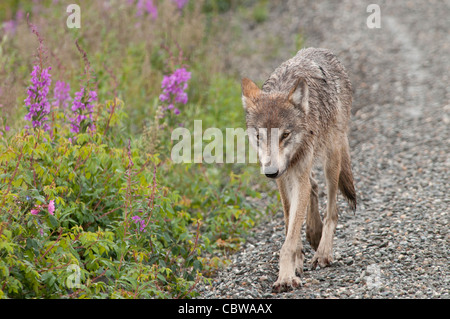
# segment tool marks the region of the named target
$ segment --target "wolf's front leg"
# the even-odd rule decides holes
[[[273,292],[279,292],[286,291],[289,289],[298,287],[302,284],[300,278],[296,276],[296,270],[300,273],[302,272],[303,264],[302,244],[301,243],[300,235],[310,197],[311,187],[308,174],[303,174],[299,177],[294,171],[292,176],[286,176],[285,178],[289,191],[290,204],[288,217],[286,220],[287,224],[287,232],[285,241],[280,251],[279,274],[277,281],[273,284]]]

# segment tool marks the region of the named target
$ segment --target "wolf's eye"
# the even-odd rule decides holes
[[[282,140],[286,139],[290,134],[289,132],[284,132],[281,137]]]

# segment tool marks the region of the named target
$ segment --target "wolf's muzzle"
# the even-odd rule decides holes
[[[279,171],[278,167],[274,166],[263,166],[262,171],[266,176],[267,177],[271,178],[275,178],[278,177],[279,173]]]
[[[268,166],[270,167],[266,167],[263,169],[263,173],[264,173],[266,177],[273,178],[274,178],[278,177],[279,173],[279,169],[275,167],[272,167]]]
[[[278,175],[279,171],[274,172],[276,173],[268,174],[266,172],[265,176],[271,178],[276,178]]]

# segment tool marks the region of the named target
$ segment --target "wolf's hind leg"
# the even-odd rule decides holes
[[[306,221],[306,237],[311,246],[315,250],[317,250],[321,239],[322,233],[322,228],[323,224],[319,213],[318,198],[318,185],[314,178],[314,174],[312,172],[310,179],[311,185],[311,191],[310,202],[308,208],[307,216]]]
[[[341,192],[348,202],[352,210],[355,211],[356,209],[356,195],[355,191],[352,171],[351,166],[351,162],[348,141],[348,139],[346,135],[343,140],[342,146],[341,157],[342,155],[341,164],[341,169],[339,177],[339,183],[338,185]]]
[[[322,236],[319,245],[313,258],[311,264],[314,269],[317,265],[324,267],[330,264],[332,260],[333,239],[337,223],[338,218],[337,203],[336,205],[339,177],[341,166],[341,155],[340,148],[336,147],[329,150],[326,155],[324,168],[327,187],[327,207],[322,230]]]

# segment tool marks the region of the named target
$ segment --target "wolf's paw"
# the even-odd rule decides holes
[[[311,262],[311,269],[315,269],[318,265],[322,268],[323,268],[331,264],[332,260],[332,258],[331,254],[320,254],[317,252],[316,252]]]
[[[292,276],[284,279],[279,279],[274,283],[272,288],[272,292],[277,293],[285,292],[302,286],[300,278],[296,276]]]

